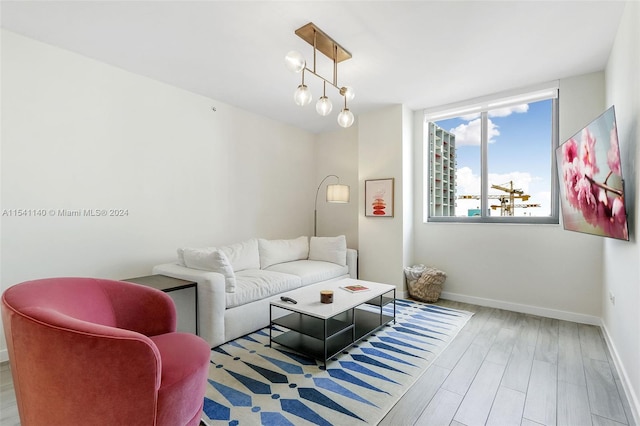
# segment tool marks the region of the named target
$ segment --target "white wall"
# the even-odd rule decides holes
[[[359,261],[360,278],[364,280],[376,281],[395,285],[401,291],[403,284],[403,260],[404,256],[403,227],[403,152],[405,109],[400,105],[394,105],[358,116],[358,139],[359,207],[358,211]],[[391,178],[395,178],[394,199],[394,217],[364,217],[364,190],[365,180]]]
[[[24,280],[56,276],[87,276],[119,279],[149,274],[153,265],[174,259],[178,245],[214,245],[235,242],[249,237],[286,238],[313,233],[313,197],[316,187],[315,136],[226,105],[6,31],[2,31],[1,210],[44,209],[47,217],[1,217],[1,290]],[[127,217],[59,217],[59,209],[127,209]],[[6,354],[4,336],[0,336],[0,355]]]
[[[638,243],[638,228],[640,213],[638,206],[639,174],[636,166],[640,160],[640,72],[640,3],[628,1],[606,69],[606,106],[615,105],[623,174],[625,175],[625,190],[628,208],[628,218],[631,240],[627,242],[607,239],[604,245],[604,283],[601,296],[603,300],[603,326],[610,345],[627,394],[631,400],[636,422],[640,422],[640,311],[638,307],[640,303],[640,247]],[[608,300],[610,291],[615,297],[615,305]]]
[[[348,248],[358,249],[358,216],[359,196],[358,171],[358,128],[357,122],[351,127],[317,135],[316,143],[315,156],[317,162],[316,189],[322,180],[329,175],[338,175],[341,184],[350,185],[350,203],[344,204],[326,203],[326,185],[338,183],[335,178],[330,178],[322,185],[318,198],[318,227],[317,232],[318,236],[332,236],[344,234],[347,239]]]
[[[602,249],[602,238],[564,231],[561,225],[422,223],[424,198],[422,132],[415,132],[421,136],[416,138],[416,186],[414,194],[415,236],[415,262],[443,269],[448,275],[444,288],[447,298],[583,322],[598,323],[601,313],[600,284]],[[560,87],[560,139],[562,141],[602,112],[604,93],[603,74],[597,74],[561,80]],[[568,265],[579,265],[570,269]]]
[[[414,179],[414,169],[415,165],[414,156],[414,148],[415,114],[403,105],[403,119],[402,123],[403,129],[402,152],[402,197],[403,207],[402,211],[403,217],[403,244],[402,275],[405,267],[411,265],[415,254],[414,251],[414,196],[413,198],[415,184]],[[403,292],[398,294],[406,297],[404,283],[399,288]]]

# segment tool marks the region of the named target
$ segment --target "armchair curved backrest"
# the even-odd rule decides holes
[[[176,332],[176,311],[172,299],[163,292],[133,283],[91,278],[52,278],[21,283],[6,290],[2,296],[2,317],[18,406],[22,425],[156,425],[199,424],[209,360],[209,348],[205,341],[194,335]],[[169,354],[163,357],[164,348],[184,344],[195,355],[182,359]],[[177,378],[171,383],[163,383],[163,375]],[[175,413],[191,417],[178,419]]]

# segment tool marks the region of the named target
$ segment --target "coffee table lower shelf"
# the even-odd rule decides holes
[[[396,321],[394,316],[382,314],[383,304],[375,304],[380,306],[380,312],[375,312],[358,308],[354,308],[327,319],[318,318],[302,313],[295,312],[276,319],[271,319],[271,324],[281,326],[289,330],[270,339],[271,341],[294,350],[300,353],[323,361],[326,367],[326,361],[360,340],[392,321]],[[389,303],[395,298],[388,298]]]

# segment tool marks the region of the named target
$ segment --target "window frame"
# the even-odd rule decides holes
[[[559,193],[558,174],[555,155],[556,149],[559,145],[559,90],[557,81],[533,87],[511,91],[434,108],[424,110],[423,133],[423,223],[484,223],[517,224],[559,224]],[[489,150],[487,121],[489,110],[534,102],[552,99],[551,124],[551,138],[549,162],[551,183],[550,192],[550,216],[491,216],[487,214],[489,208],[488,155]],[[480,204],[481,216],[432,216],[430,206],[430,184],[431,162],[429,158],[429,123],[461,116],[477,113],[481,116],[481,162],[480,167],[481,185]]]

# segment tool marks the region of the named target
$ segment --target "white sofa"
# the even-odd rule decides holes
[[[158,265],[153,268],[154,273],[198,282],[199,334],[213,347],[247,334],[269,325],[269,302],[284,292],[306,285],[349,277],[357,279],[357,251],[346,248],[346,240],[344,236],[332,237],[303,237],[287,240],[253,239],[240,243],[222,247],[192,248],[179,248],[177,262]]]

